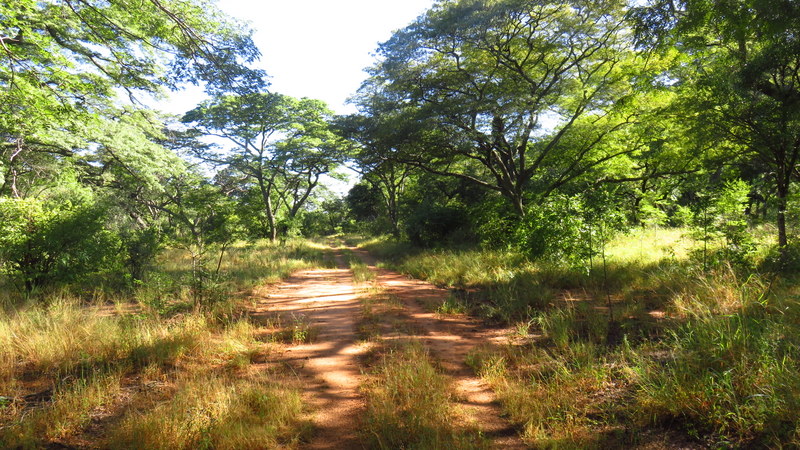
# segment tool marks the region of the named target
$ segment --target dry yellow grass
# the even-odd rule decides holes
[[[173,251],[161,260],[166,269],[146,294],[159,302],[139,307],[133,302],[116,306],[93,304],[65,294],[42,299],[41,303],[0,310],[0,448],[39,448],[54,442],[79,445],[102,445],[113,448],[146,446],[153,448],[194,448],[211,445],[217,448],[260,448],[293,445],[309,430],[299,393],[292,377],[270,369],[265,363],[274,344],[257,340],[258,328],[249,320],[240,298],[233,297],[200,310],[184,308],[177,277],[184,261]],[[323,250],[298,241],[282,246],[265,243],[233,249],[223,261],[222,270],[227,273],[228,291],[280,279],[295,270],[324,263]],[[261,364],[258,371],[249,369],[255,363]],[[97,426],[106,430],[97,435]],[[93,425],[99,417],[103,424]]]

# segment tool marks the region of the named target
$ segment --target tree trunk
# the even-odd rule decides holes
[[[516,193],[509,195],[509,197],[513,204],[515,210],[520,217],[525,217],[525,207],[523,201],[522,194],[517,195]]]
[[[778,242],[781,268],[784,268],[788,261],[788,243],[786,227],[786,215],[788,192],[788,183],[783,180],[779,180],[777,188],[777,203],[778,209],[777,214]]]
[[[397,205],[397,198],[394,187],[390,186],[388,190],[388,195],[386,195],[386,200],[387,212],[391,223],[392,229],[392,235],[396,238],[400,237],[399,221],[399,217]],[[381,190],[382,194],[384,192]]]
[[[266,204],[266,211],[268,219],[269,225],[270,240],[274,243],[277,239],[278,232],[275,215],[272,209],[272,204],[271,199],[267,195]]]
[[[271,191],[272,183],[270,179],[269,187],[261,175],[258,178],[259,187],[262,195],[262,201],[263,201],[268,221],[268,230],[270,241],[275,242],[277,238],[277,228],[276,221],[272,206],[271,195]]]

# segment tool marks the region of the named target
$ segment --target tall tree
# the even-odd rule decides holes
[[[660,49],[666,46],[675,46],[690,55],[690,60],[676,76],[681,78],[685,86],[683,106],[695,125],[696,135],[729,150],[728,158],[740,157],[743,164],[765,168],[771,177],[777,201],[778,244],[783,262],[787,259],[786,209],[792,183],[797,180],[800,154],[800,38],[796,32],[800,27],[800,4],[790,0],[745,0],[733,2],[720,0],[657,0],[637,10],[641,43]]]
[[[336,125],[338,131],[344,136],[357,144],[357,148],[352,154],[353,169],[380,194],[395,237],[400,235],[400,209],[399,202],[409,177],[413,171],[412,167],[399,161],[395,156],[396,142],[391,134],[384,133],[378,123],[382,119],[375,117],[367,117],[359,115],[352,115],[337,118]]]
[[[394,136],[395,159],[438,174],[462,178],[502,194],[522,216],[534,186],[537,196],[544,196],[596,166],[637,149],[602,145],[609,136],[635,120],[628,106],[632,94],[630,69],[635,65],[622,15],[625,2],[597,2],[581,0],[551,1],[510,0],[453,0],[439,2],[432,10],[379,47],[382,61],[372,69],[372,76],[361,88],[359,100],[363,112],[373,117]]]
[[[269,236],[274,241],[278,235],[278,212],[284,205],[289,220],[294,219],[323,175],[330,172],[342,161],[344,149],[343,141],[330,129],[329,121],[332,114],[323,103],[317,100],[303,99],[299,100],[276,93],[259,93],[255,94],[221,96],[206,102],[188,112],[182,119],[184,123],[192,125],[198,133],[224,138],[236,145],[230,152],[207,151],[197,155],[203,159],[230,168],[243,175],[242,181],[253,184],[260,194],[261,206],[268,220]]]

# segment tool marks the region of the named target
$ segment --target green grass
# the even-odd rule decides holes
[[[392,348],[374,369],[372,381],[366,385],[367,409],[363,433],[370,448],[392,449],[403,448],[435,449],[454,448],[464,449],[475,448],[488,448],[487,442],[476,432],[458,425],[459,421],[453,406],[452,389],[447,378],[438,371],[424,347],[417,342],[412,341]]]
[[[795,296],[787,294],[783,286],[772,286],[776,294],[764,296],[765,290],[753,289],[753,279],[740,283],[732,296],[727,292],[723,299],[707,301],[702,290],[690,302],[683,300],[687,321],[675,329],[659,344],[666,357],[662,359],[643,358],[637,365],[638,383],[637,403],[644,416],[657,420],[678,420],[692,435],[710,435],[717,445],[743,446],[758,443],[770,446],[783,445],[794,447],[800,445],[800,420],[796,414],[800,407],[800,330],[800,307]]]
[[[234,321],[220,322],[206,314],[187,314],[164,320],[157,316],[143,315],[130,316],[110,315],[103,309],[86,307],[76,302],[59,302],[46,307],[33,307],[13,315],[0,318],[0,391],[4,397],[15,399],[1,414],[0,443],[3,447],[34,446],[80,434],[89,423],[93,415],[115,403],[120,392],[123,378],[127,384],[136,383],[136,374],[151,371],[164,372],[168,379],[187,379],[181,382],[182,388],[191,390],[195,381],[205,386],[202,377],[196,378],[188,375],[215,372],[226,374],[245,373],[251,362],[270,352],[269,346],[254,339],[256,328],[245,318]],[[25,396],[32,392],[27,386],[32,379],[47,393],[33,415],[25,411],[31,404]],[[189,448],[195,445],[190,443],[182,447]]]
[[[593,448],[609,442],[607,433],[621,428],[616,396],[627,389],[626,380],[623,369],[616,364],[618,358],[606,355],[602,348],[590,343],[579,343],[553,352],[545,348],[535,347],[526,349],[507,347],[500,350],[477,350],[469,356],[468,361],[493,388],[510,420],[521,427],[523,440],[534,448]],[[613,447],[619,447],[621,443],[617,442]]]
[[[453,288],[456,295],[445,308],[463,304],[472,313],[516,327],[509,334],[525,338],[522,343],[480,349],[471,355],[468,362],[493,386],[509,417],[523,429],[526,442],[535,448],[617,448],[677,439],[715,447],[797,447],[800,441],[800,331],[800,290],[798,280],[755,271],[769,246],[761,241],[749,265],[728,264],[721,249],[710,245],[705,265],[697,253],[698,243],[686,238],[687,229],[637,229],[608,243],[606,272],[597,258],[590,270],[557,261],[529,262],[512,253],[484,250],[410,250],[402,244],[368,243],[368,248],[380,251],[391,266],[410,275]]]
[[[684,260],[689,257],[691,250],[697,246],[696,242],[689,237],[689,228],[664,228],[656,227],[650,228],[636,227],[629,232],[618,236],[607,245],[606,252],[609,259],[622,262],[631,262],[635,261],[643,264],[654,263],[666,259]]]
[[[344,253],[346,260],[353,274],[353,279],[355,283],[362,284],[371,282],[376,279],[376,273],[365,263],[359,257],[349,250],[345,250]]]
[[[10,411],[12,419],[0,433],[0,443],[5,448],[31,448],[40,447],[42,443],[51,440],[61,440],[79,431],[91,422],[93,411],[113,403],[121,391],[122,371],[116,371],[111,373],[96,373],[70,382],[62,383],[53,389],[52,397],[42,402],[39,408],[34,408],[30,414],[24,414],[24,410]]]

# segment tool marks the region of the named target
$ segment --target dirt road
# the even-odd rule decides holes
[[[272,289],[268,296],[259,302],[258,309],[261,314],[279,315],[284,323],[296,323],[295,328],[317,332],[311,342],[288,346],[278,358],[295,368],[305,382],[305,400],[316,412],[313,418],[315,433],[305,449],[336,449],[363,448],[359,433],[366,403],[358,390],[364,380],[358,357],[367,349],[357,341],[356,327],[361,311],[360,297],[366,294],[364,289],[354,285],[351,271],[347,267],[341,250],[336,250],[337,269],[303,270]],[[444,373],[452,379],[456,390],[456,397],[467,420],[475,427],[497,448],[526,448],[519,438],[515,429],[505,420],[490,388],[465,365],[465,357],[472,348],[503,337],[501,331],[485,329],[478,321],[465,316],[441,316],[426,309],[423,305],[439,302],[448,295],[447,291],[421,281],[410,279],[396,272],[376,268],[374,259],[361,250],[349,249],[377,273],[375,285],[399,300],[405,309],[404,314],[414,325],[408,329],[417,330],[411,337],[419,339],[439,362]]]

